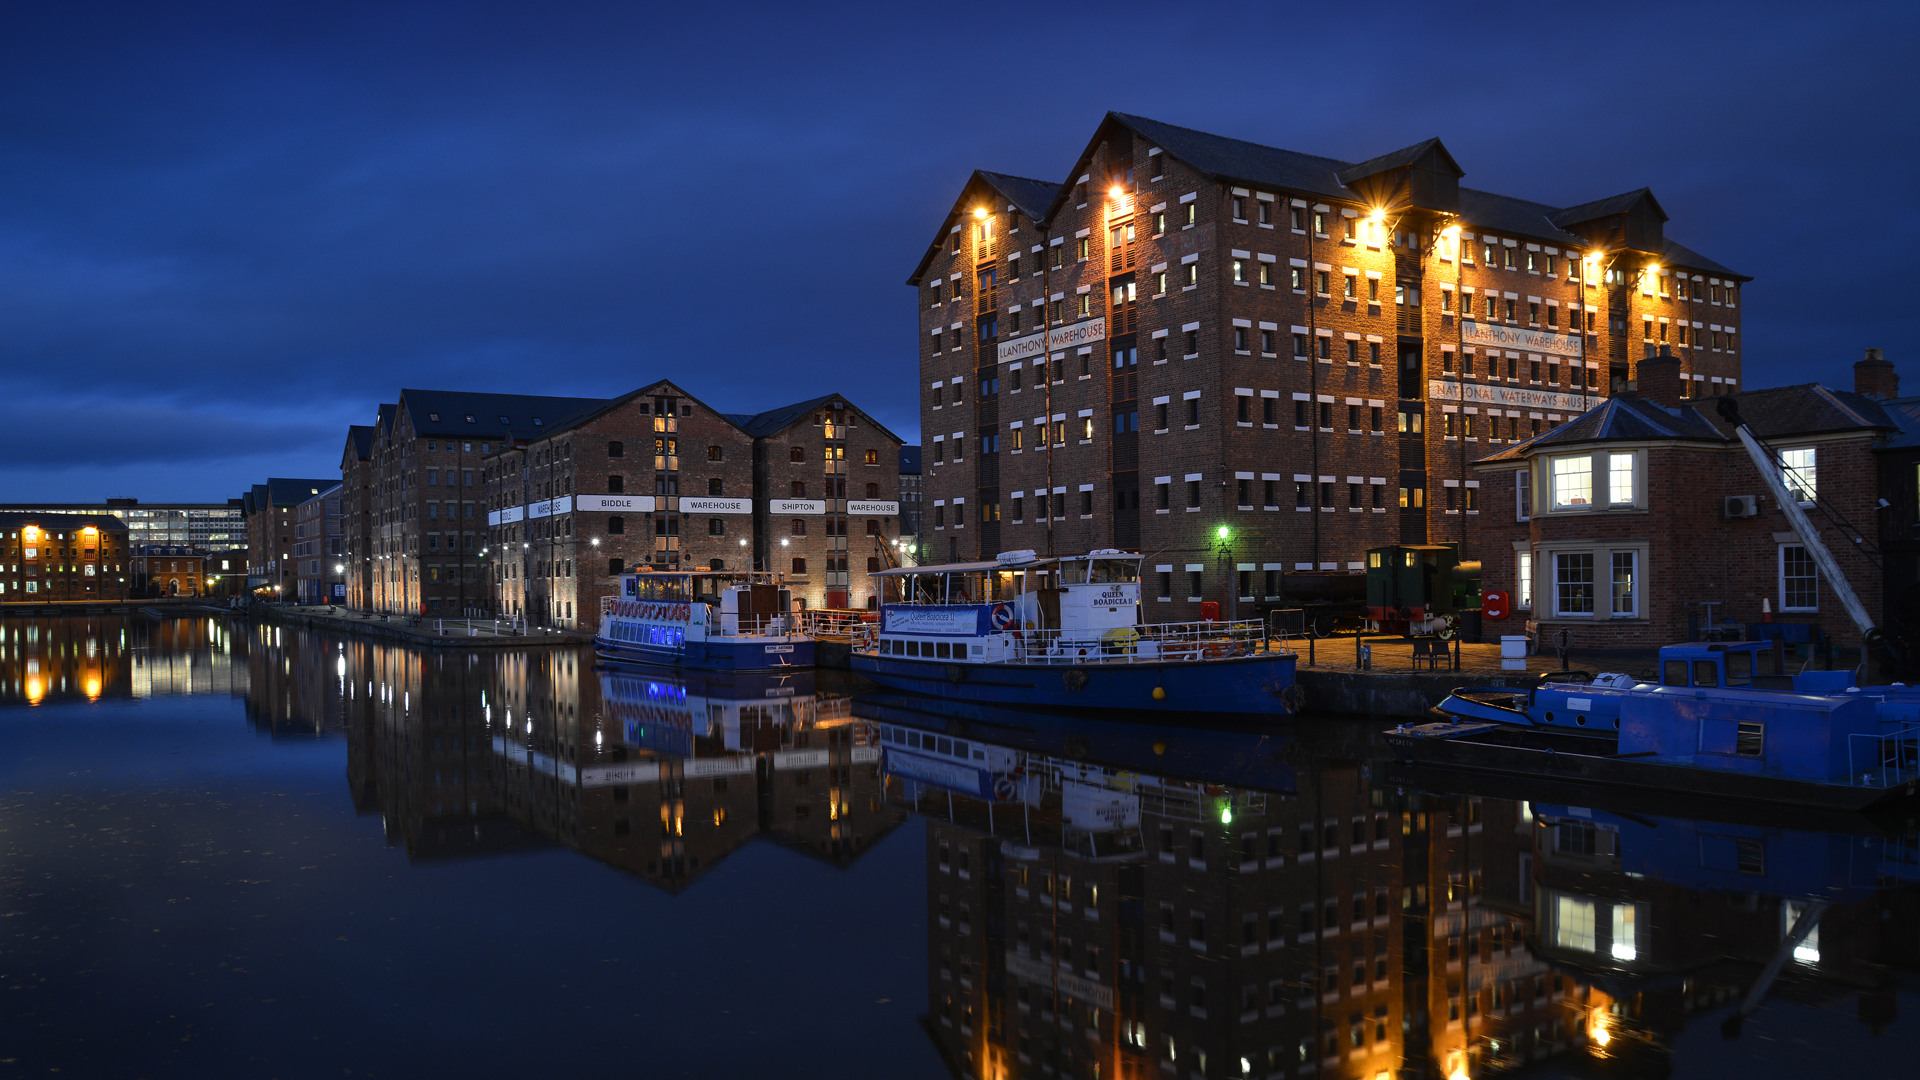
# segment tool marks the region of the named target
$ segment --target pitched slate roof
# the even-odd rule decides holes
[[[335,477],[322,479],[269,478],[264,486],[267,497],[273,506],[294,506],[318,494],[323,494],[333,488],[340,486],[341,481]]]
[[[558,423],[549,421],[537,429],[537,437],[545,437],[578,427],[639,397],[656,395],[669,396],[692,402],[739,426],[738,414],[720,413],[704,401],[671,381],[663,379],[645,385],[614,398],[599,401],[592,407],[576,413]],[[523,439],[527,436],[516,431]]]
[[[1586,245],[1584,239],[1553,224],[1551,218],[1554,208],[1548,205],[1482,191],[1462,186],[1460,190],[1461,218],[1468,225],[1477,229],[1506,233],[1515,233],[1572,245]]]
[[[370,460],[372,444],[375,432],[375,427],[366,425],[350,425],[348,437],[358,459],[363,461]]]
[[[560,426],[579,414],[605,406],[606,399],[403,389],[400,397],[418,436],[503,437],[510,433],[527,437]]]
[[[1632,191],[1558,210],[1553,215],[1554,224],[1562,227],[1586,222],[1630,211],[1641,202],[1649,203],[1662,221],[1670,220],[1649,188],[1644,187]]]
[[[1691,399],[1676,410],[1634,395],[1608,398],[1584,414],[1527,441],[1474,460],[1476,465],[1516,464],[1543,448],[1607,441],[1673,440],[1725,444],[1735,440],[1733,429],[1710,403],[1720,398]],[[1738,404],[1741,417],[1757,438],[1768,439],[1871,429],[1896,429],[1899,425],[1881,404],[1864,396],[1811,383],[1747,391],[1731,396]]]
[[[1456,174],[1464,174],[1438,137],[1433,137],[1414,145],[1367,160],[1338,171],[1335,178],[1344,186],[1352,184],[1356,180],[1382,173],[1417,161],[1431,150],[1437,149],[1453,167]]]
[[[734,421],[755,439],[774,436],[790,428],[816,411],[833,403],[859,413],[869,424],[883,432],[888,438],[898,442],[899,437],[850,402],[846,395],[830,394],[744,417],[744,421]]]
[[[1725,266],[1670,239],[1664,239],[1661,261],[1663,266],[1678,266],[1705,271],[1744,282],[1754,280],[1749,276],[1733,271]]]
[[[1883,409],[1898,426],[1900,433],[1891,438],[1882,447],[1886,449],[1903,449],[1920,446],[1920,396],[1891,399],[1881,402]]]
[[[1042,219],[1060,189],[1061,185],[1050,182],[980,170],[975,174],[986,181],[1030,219],[1038,221]]]

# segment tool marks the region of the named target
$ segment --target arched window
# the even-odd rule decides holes
[[[879,484],[870,482],[865,485],[866,495],[867,499],[879,499]]]
[[[712,497],[720,497],[723,493],[723,483],[722,479],[717,477],[708,479],[708,495]]]
[[[624,518],[619,516],[612,516],[607,519],[606,532],[609,534],[624,534]]]
[[[796,446],[791,448],[790,453],[790,461],[796,463],[804,463],[806,459],[805,456],[804,448]]]
[[[607,482],[607,489],[608,493],[615,494],[623,493],[623,476],[619,475],[609,475]]]
[[[726,531],[724,518],[717,517],[709,518],[709,534],[716,536],[725,535]]]
[[[878,451],[873,449],[867,449],[864,455],[864,463],[867,465],[878,465]]]
[[[877,519],[869,519],[866,523],[866,535],[871,536],[881,536],[880,523]]]
[[[624,571],[624,563],[623,559],[617,558],[611,558],[608,562],[608,572],[609,576],[620,576]]]
[[[710,445],[707,449],[707,460],[717,462],[723,460],[723,448],[718,445]]]
[[[624,455],[624,445],[622,441],[615,440],[608,443],[607,452],[609,458],[622,458]]]
[[[803,574],[807,573],[807,563],[805,557],[796,557],[792,559],[792,573],[797,574]]]
[[[725,560],[720,558],[715,558],[710,561],[710,569],[714,571],[721,571],[726,569]]]
[[[791,492],[793,498],[805,498],[805,482],[796,480],[791,482]]]
[[[807,524],[805,519],[801,518],[794,518],[791,524],[791,534],[795,536],[803,536],[807,535]]]
[[[880,563],[878,557],[867,557],[867,569],[869,573],[877,573],[880,569]]]

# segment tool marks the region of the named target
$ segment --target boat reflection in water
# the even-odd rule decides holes
[[[838,864],[850,863],[908,816],[879,800],[879,754],[870,726],[852,717],[845,691],[820,692],[821,677],[810,671],[783,676],[684,673],[630,668],[596,669],[587,650],[462,655],[375,648],[374,709],[350,731],[350,779],[362,808],[384,813],[390,842],[403,842],[414,859],[490,854],[557,842],[677,892],[742,845],[760,837]]]
[[[1293,738],[1108,724],[902,697],[859,698],[856,707],[880,732],[887,801],[926,818],[929,1009],[922,1023],[956,1077],[1460,1077],[1529,1069],[1593,1067],[1642,1076],[1667,1071],[1674,1039],[1697,1012],[1724,1020],[1778,954],[1790,960],[1760,994],[1818,1003],[1859,998],[1859,1018],[1877,1030],[1894,1019],[1889,968],[1915,968],[1915,842],[1876,835],[1859,819],[1854,834],[1834,835],[1542,805],[1486,794],[1423,793],[1390,783],[1382,750],[1321,731]],[[1801,914],[1811,911],[1810,932],[1790,941]]]

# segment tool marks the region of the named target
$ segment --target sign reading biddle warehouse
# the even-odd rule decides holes
[[[1582,353],[1578,340],[1572,335],[1464,320],[1462,327],[1462,344],[1479,347],[1524,350],[1570,357],[1580,357]]]
[[[1094,343],[1106,339],[1106,319],[1101,317],[1053,328],[1044,336],[1038,333],[999,344],[996,359],[1002,363],[1069,347]]]

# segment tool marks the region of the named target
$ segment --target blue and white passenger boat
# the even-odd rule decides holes
[[[1139,598],[1141,554],[1104,549],[1078,556],[1038,558],[1033,551],[1006,552],[993,561],[896,568],[876,573],[885,597],[878,625],[865,627],[852,652],[852,670],[885,687],[958,700],[1053,708],[1289,715],[1299,709],[1294,654],[1269,641],[1261,619],[1169,623],[1142,623]]]
[[[619,596],[603,598],[601,622],[595,640],[596,651],[603,659],[719,671],[747,672],[812,667],[815,663],[813,638],[799,631],[789,592],[775,575],[745,571],[643,572],[623,574]]]

